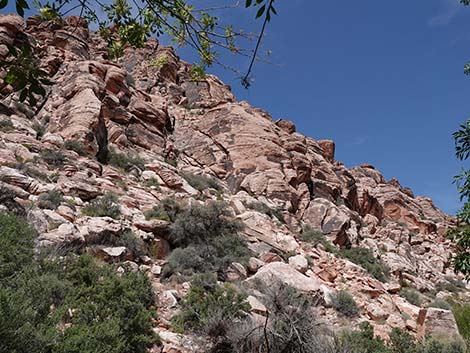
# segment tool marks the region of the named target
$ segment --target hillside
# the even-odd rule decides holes
[[[177,203],[183,209],[194,209],[195,205],[227,205],[223,213],[208,214],[212,221],[220,216],[236,219],[243,224],[239,232],[250,254],[218,268],[218,280],[247,285],[261,279],[268,287],[280,282],[288,284],[313,299],[318,319],[332,329],[357,328],[362,321],[369,321],[379,336],[387,338],[392,328],[401,328],[418,337],[439,333],[459,338],[459,332],[451,310],[427,307],[438,299],[470,300],[469,288],[454,274],[449,262],[453,247],[444,232],[456,221],[437,208],[429,198],[415,195],[395,179],[387,181],[373,165],[364,165],[348,168],[335,159],[335,142],[302,136],[291,121],[271,117],[268,112],[236,100],[229,87],[212,74],[195,81],[191,74],[191,65],[181,60],[170,47],[164,47],[152,39],[144,49],[127,48],[117,63],[107,59],[106,42],[79,17],[70,17],[63,21],[43,21],[35,16],[25,20],[13,15],[1,15],[0,20],[0,56],[8,55],[5,44],[17,45],[26,35],[37,42],[41,67],[49,73],[53,83],[34,106],[20,102],[10,86],[0,79],[0,152],[1,208],[24,215],[38,232],[37,247],[51,246],[57,249],[79,249],[109,263],[127,263],[126,268],[147,273],[158,301],[158,318],[153,323],[163,342],[164,352],[200,351],[198,339],[188,331],[178,336],[170,323],[189,288],[189,271],[182,271],[181,257],[191,258],[199,255],[183,251],[197,239],[186,239],[186,234],[198,231],[198,219],[178,233],[171,213]],[[358,307],[358,315],[344,316],[331,301],[331,295],[342,290],[350,292]],[[251,316],[263,322],[268,312],[258,291],[250,291]],[[118,240],[130,232],[137,238],[133,243]],[[197,272],[206,265],[199,264],[183,269]],[[113,207],[119,209],[114,218],[109,216]],[[176,248],[180,253],[178,260],[173,255]]]

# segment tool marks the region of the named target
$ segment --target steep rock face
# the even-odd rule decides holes
[[[92,247],[97,255],[108,261],[126,260],[150,274],[158,295],[173,290],[160,283],[160,268],[171,249],[165,235],[168,230],[168,221],[145,220],[144,213],[170,194],[193,203],[222,198],[245,225],[243,233],[255,255],[243,272],[240,263],[231,267],[249,278],[271,276],[318,294],[321,290],[327,303],[328,293],[347,288],[353,295],[361,308],[361,316],[351,322],[352,327],[363,319],[373,322],[379,334],[386,335],[392,327],[406,328],[414,333],[427,332],[432,315],[419,318],[420,308],[407,302],[397,294],[402,284],[413,286],[422,293],[434,292],[437,284],[457,280],[450,267],[451,244],[444,236],[445,229],[453,224],[454,220],[436,208],[430,198],[418,197],[394,179],[387,181],[373,166],[365,165],[349,168],[335,160],[335,144],[329,140],[316,141],[297,132],[294,123],[282,119],[274,121],[268,113],[245,102],[237,102],[229,87],[210,74],[202,81],[193,81],[189,75],[190,65],[180,60],[173,50],[151,39],[145,49],[126,48],[124,55],[117,63],[106,59],[106,43],[79,18],[71,17],[62,22],[45,22],[33,17],[25,22],[17,16],[0,16],[0,57],[7,55],[5,44],[18,44],[28,36],[38,42],[38,58],[54,83],[34,107],[18,102],[18,96],[0,75],[0,121],[11,121],[12,128],[0,130],[0,184],[11,196],[0,198],[1,209],[27,209],[30,222],[41,232],[39,243],[43,245]],[[390,268],[391,275],[387,283],[381,283],[359,266],[328,251],[322,243],[314,245],[302,239],[301,232],[307,225],[333,244],[334,248],[365,247]],[[151,246],[159,249],[154,259],[138,258],[122,247],[107,246],[106,239],[118,236],[129,228]],[[85,217],[80,210],[99,196],[110,192],[118,196],[123,218],[119,221],[97,217]],[[220,190],[198,190],[186,180],[186,173],[209,176],[219,182]],[[40,196],[55,190],[64,194],[64,201],[56,210],[39,209],[35,206]],[[111,151],[141,158],[141,162],[123,170],[106,164]],[[286,223],[247,206],[257,202],[278,211]],[[342,321],[327,305],[321,313],[332,326],[340,326]],[[82,142],[85,150],[82,154],[66,148],[66,141]],[[442,325],[455,328],[447,316]],[[170,333],[161,336],[174,338]]]

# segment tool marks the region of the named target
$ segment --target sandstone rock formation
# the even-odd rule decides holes
[[[0,18],[0,57],[7,55],[6,44],[13,44],[25,35],[36,39],[41,67],[48,72],[54,83],[34,106],[21,102],[0,73],[0,121],[11,121],[13,130],[0,130],[0,186],[10,197],[0,197],[1,209],[25,209],[32,224],[40,231],[39,245],[90,247],[105,261],[126,261],[147,272],[154,283],[155,291],[170,302],[157,329],[169,352],[188,351],[192,339],[169,332],[166,320],[178,304],[172,291],[185,293],[184,285],[169,289],[160,283],[161,267],[171,249],[166,237],[170,223],[166,220],[146,220],[143,214],[169,195],[192,202],[223,199],[245,225],[243,233],[255,255],[246,265],[232,264],[229,277],[234,281],[281,281],[313,296],[323,296],[323,316],[332,327],[342,327],[342,320],[328,305],[328,293],[342,289],[350,291],[358,302],[362,314],[348,325],[354,328],[362,319],[371,321],[379,334],[386,336],[392,327],[406,328],[414,334],[426,335],[438,328],[457,334],[450,312],[421,308],[407,302],[398,294],[402,285],[410,286],[425,295],[436,291],[436,284],[459,281],[448,262],[453,249],[443,233],[455,220],[436,208],[429,198],[416,196],[394,179],[387,181],[374,166],[365,165],[349,168],[335,160],[335,142],[328,140],[317,141],[299,133],[290,120],[274,120],[267,112],[236,100],[229,87],[210,74],[203,81],[193,81],[189,75],[190,65],[181,60],[172,49],[152,40],[145,49],[126,48],[124,56],[115,63],[106,58],[106,42],[96,33],[88,30],[86,21],[71,16],[62,22],[44,21],[34,16],[26,21],[12,14]],[[365,247],[390,268],[388,283],[379,282],[363,268],[340,256],[320,242],[312,244],[302,240],[301,232],[307,226],[316,231],[334,248]],[[123,219],[84,216],[80,210],[109,191],[117,195]],[[120,236],[125,229],[131,229],[139,238],[158,250],[153,258],[139,257],[126,247],[109,244],[109,239]],[[37,199],[53,190],[58,190],[65,196],[56,210],[38,210]],[[187,173],[212,177],[221,188],[200,190],[188,184]],[[114,153],[142,160],[122,169],[107,162]],[[281,213],[283,220],[246,207],[254,201]],[[254,313],[262,315],[266,309],[254,297],[250,297]],[[71,142],[80,143],[85,151],[69,148]],[[165,65],[158,66],[151,64],[164,55]]]

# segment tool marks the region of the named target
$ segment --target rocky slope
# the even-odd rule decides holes
[[[167,321],[178,307],[178,300],[186,286],[160,282],[160,271],[170,250],[164,236],[165,221],[146,220],[144,213],[168,195],[193,202],[223,199],[245,225],[244,234],[255,254],[246,268],[234,263],[228,278],[235,281],[257,278],[282,280],[301,290],[325,298],[319,309],[322,319],[333,327],[354,326],[365,319],[371,321],[379,334],[386,336],[392,326],[404,328],[419,336],[437,330],[458,335],[451,311],[425,308],[433,297],[442,298],[451,294],[445,290],[458,281],[450,266],[451,245],[444,235],[446,228],[453,225],[453,219],[435,207],[431,199],[417,196],[394,179],[387,181],[371,164],[348,168],[335,159],[335,143],[328,140],[317,141],[296,132],[295,124],[286,120],[274,120],[267,112],[236,100],[229,87],[210,74],[203,81],[193,81],[189,73],[190,65],[180,60],[173,50],[152,40],[145,49],[126,49],[125,54],[117,63],[106,60],[106,43],[79,18],[71,17],[62,22],[44,22],[37,18],[24,19],[9,15],[0,17],[0,57],[7,54],[6,44],[16,44],[26,35],[37,42],[41,66],[48,71],[54,83],[34,107],[20,102],[10,87],[0,79],[0,178],[4,195],[0,195],[1,207],[22,209],[40,233],[39,244],[60,246],[85,245],[95,248],[98,255],[109,261],[126,260],[150,275],[163,313],[157,326],[169,353],[173,347],[184,350],[192,338],[171,334]],[[390,278],[383,284],[359,266],[318,244],[314,246],[303,240],[301,234],[306,225],[320,232],[338,248],[365,247],[390,268]],[[104,240],[109,234],[118,235],[125,229],[132,229],[141,239],[160,245],[155,257],[138,258],[124,247],[109,247]],[[123,216],[120,220],[82,215],[81,209],[97,197],[111,192],[118,196]],[[328,305],[328,293],[346,288],[360,305],[359,318],[345,320]],[[110,152],[140,157],[144,163],[123,170],[104,163]],[[203,175],[217,181],[223,190],[196,190],[186,179],[188,174]],[[411,304],[398,293],[405,284],[424,294],[421,307]],[[41,196],[59,190],[65,197],[57,208],[40,207]],[[246,206],[258,202],[282,213],[284,222]],[[65,147],[70,140],[85,148],[82,154]]]

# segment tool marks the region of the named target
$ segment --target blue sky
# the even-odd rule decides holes
[[[337,147],[337,159],[350,166],[366,163],[374,164],[388,179],[395,177],[405,186],[411,187],[417,195],[432,196],[437,206],[453,214],[459,207],[458,195],[451,179],[465,165],[455,159],[451,135],[465,119],[470,117],[470,102],[468,98],[470,79],[463,75],[463,65],[470,56],[469,8],[459,5],[459,0],[409,0],[383,1],[372,0],[348,1],[276,0],[279,15],[269,24],[262,50],[272,50],[272,65],[256,64],[253,85],[249,90],[245,90],[231,72],[215,67],[208,71],[216,74],[229,84],[238,98],[270,112],[274,119],[283,118],[294,121],[299,132],[317,139],[334,139]],[[221,19],[247,30],[256,30],[262,23],[254,20],[254,12],[241,9],[220,12]],[[248,65],[245,59],[223,56],[223,61],[241,69]],[[235,1],[198,0],[198,4],[206,5],[235,3]],[[193,53],[184,49],[179,51],[182,58],[189,61],[194,59]]]

